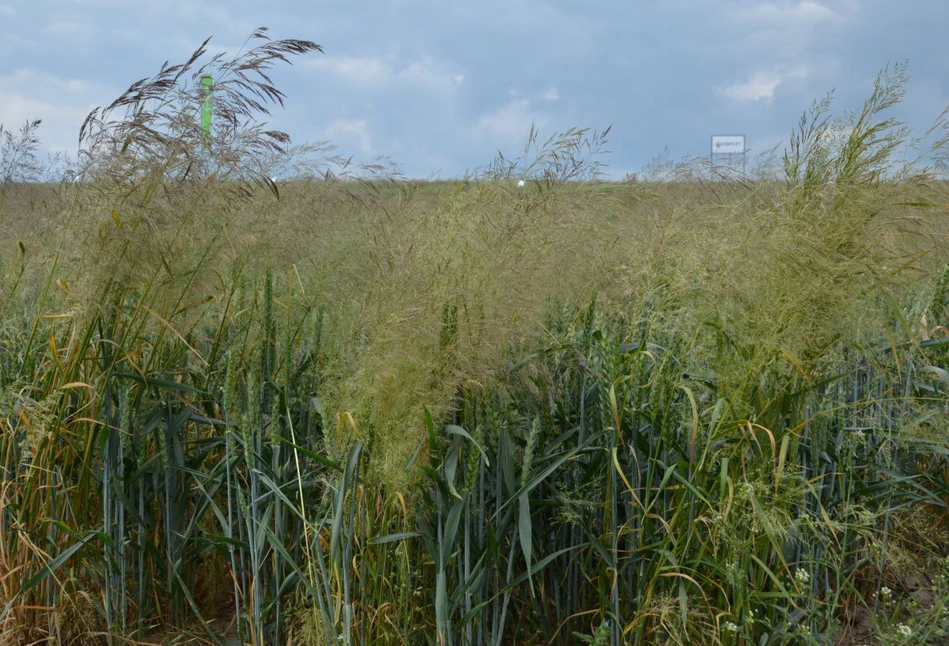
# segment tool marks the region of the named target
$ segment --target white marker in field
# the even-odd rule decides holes
[[[711,138],[711,145],[710,162],[713,167],[721,164],[726,168],[730,167],[737,171],[737,166],[736,162],[740,160],[742,176],[745,172],[745,165],[747,149],[745,135],[713,135]]]
[[[711,139],[711,153],[714,155],[726,154],[743,155],[746,151],[744,135],[713,135]]]
[[[522,180],[519,180],[517,184],[518,188],[522,188],[525,186],[525,182],[522,178]]]

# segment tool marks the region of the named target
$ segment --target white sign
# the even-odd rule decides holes
[[[745,154],[745,135],[718,135],[711,138],[711,152],[713,155],[722,154]]]

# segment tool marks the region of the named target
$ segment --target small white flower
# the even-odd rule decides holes
[[[799,567],[796,571],[794,575],[795,582],[801,585],[807,585],[810,581],[810,576],[809,572]]]
[[[525,186],[525,182],[522,178],[522,180],[519,180],[517,183],[518,188],[522,188]]]
[[[897,628],[897,632],[900,636],[904,638],[908,638],[912,636],[913,632],[911,628],[908,625],[900,623]]]
[[[884,599],[889,599],[892,595],[892,591],[889,587],[885,586],[881,588],[880,592],[880,596]]]
[[[723,623],[722,630],[727,633],[736,633],[738,630],[738,626],[730,621]]]
[[[749,500],[754,491],[754,488],[752,484],[747,482],[742,482],[738,487],[738,494],[740,498]]]

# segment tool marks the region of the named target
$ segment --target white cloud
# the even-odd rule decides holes
[[[215,5],[200,1],[186,0],[171,3],[169,9],[175,12],[188,23],[212,25],[216,27],[216,33],[244,37],[251,33],[259,25],[236,15],[224,4]],[[109,5],[108,1],[98,0],[100,4]],[[251,45],[258,45],[263,41],[256,41]],[[158,2],[156,6],[162,6]]]
[[[557,88],[552,86],[543,94],[542,99],[549,101],[555,101],[559,100],[560,96]]]
[[[8,76],[0,77],[0,81],[7,88],[13,87],[17,88],[32,87],[37,88],[37,92],[54,89],[58,92],[62,92],[76,94],[86,92],[93,89],[89,83],[80,79],[58,77],[32,68],[19,68]]]
[[[721,94],[736,101],[764,101],[769,103],[773,100],[775,92],[780,85],[790,79],[804,79],[809,75],[808,67],[801,66],[785,72],[771,71],[757,72],[745,81],[736,83],[718,90]]]
[[[0,122],[11,130],[16,130],[28,120],[38,119],[43,120],[38,132],[42,147],[50,151],[65,151],[71,154],[76,151],[78,143],[78,130],[88,112],[85,108],[36,100],[21,94],[0,92]]]
[[[11,130],[29,120],[41,118],[46,114],[56,111],[56,107],[50,104],[25,97],[19,94],[0,93],[0,124]]]
[[[798,1],[778,0],[763,2],[752,0],[721,0],[715,3],[717,10],[709,15],[715,40],[740,52],[747,58],[758,61],[771,61],[777,63],[791,61],[812,61],[822,56],[818,53],[825,50],[826,35],[829,30],[835,33],[835,40],[842,42],[848,29],[858,24],[853,18],[857,15],[859,7],[854,0],[802,0]]]
[[[549,120],[547,116],[536,112],[527,98],[516,98],[494,111],[481,116],[475,128],[475,134],[480,137],[486,135],[502,139],[506,142],[526,140],[532,126],[542,127],[547,124]]]
[[[38,32],[43,37],[37,38],[43,45],[53,41],[61,48],[73,47],[76,54],[84,55],[91,51],[101,42],[103,30],[101,25],[97,26],[95,21],[90,21],[83,18],[74,19],[68,15],[38,27]],[[141,47],[143,37],[140,32],[122,25],[107,30],[109,40],[114,43],[119,42],[130,43],[134,46]]]
[[[810,0],[803,0],[796,3],[763,3],[757,4],[751,9],[738,15],[738,21],[744,23],[751,23],[761,26],[774,26],[785,27],[791,24],[796,25],[812,25],[835,21],[842,16],[824,4]]]
[[[68,21],[56,21],[41,28],[41,32],[46,35],[57,38],[68,38],[74,36],[88,36],[88,28],[84,25],[78,22]]]
[[[3,16],[12,18],[17,16],[17,12],[16,12],[15,8],[5,4],[0,4],[0,16]]]
[[[441,93],[450,93],[464,81],[464,75],[459,72],[452,72],[441,69],[431,58],[426,57],[402,69],[397,73],[397,80],[414,84]]]
[[[110,98],[101,86],[81,79],[60,77],[35,69],[22,68],[0,78],[0,122],[9,128],[19,128],[26,120],[39,119],[43,122],[38,132],[43,148],[50,151],[60,151],[75,152],[77,146],[78,130],[87,115],[95,105],[105,103]]]
[[[304,64],[306,67],[331,74],[353,84],[374,88],[388,83],[392,75],[392,70],[388,63],[381,59],[338,56],[321,56],[307,60]]]
[[[725,88],[721,89],[721,93],[737,101],[756,101],[764,99],[769,102],[773,99],[774,92],[781,83],[781,76],[771,73],[756,73],[746,81],[734,84]]]
[[[398,64],[382,58],[370,57],[322,56],[305,61],[304,66],[330,74],[348,83],[369,90],[378,90],[402,86],[406,84],[426,89],[432,93],[451,94],[464,80],[464,74],[456,70],[450,70],[438,64],[431,58],[426,56],[419,60],[406,64]]]
[[[358,142],[361,152],[370,156],[373,152],[371,136],[368,129],[367,121],[363,119],[357,120],[338,119],[323,131],[321,138],[334,143],[339,139],[354,139]]]
[[[73,3],[80,5],[96,8],[112,8],[124,6],[127,6],[126,0],[72,0]]]

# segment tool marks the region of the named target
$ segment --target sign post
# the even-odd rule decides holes
[[[734,168],[737,161],[740,157],[742,175],[745,175],[746,144],[745,135],[713,135],[711,138],[711,144],[710,161],[713,167],[716,165],[716,161],[721,162],[730,168]]]

